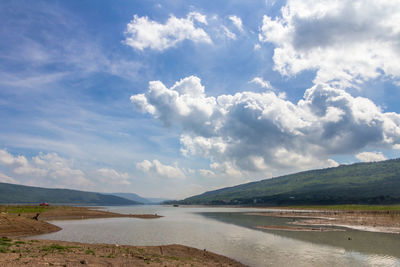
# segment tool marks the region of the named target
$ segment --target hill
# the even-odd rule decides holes
[[[338,167],[317,170],[307,171],[240,185],[207,192],[197,196],[189,197],[177,203],[183,204],[226,204],[233,205],[237,204],[254,205],[288,205],[311,204],[391,204],[400,203],[400,159],[369,163],[358,163],[350,165],[342,165]]]
[[[45,202],[63,204],[74,204],[97,205],[127,205],[140,204],[138,202],[115,196],[91,192],[65,189],[52,189],[19,185],[4,183],[0,183],[0,203],[38,203]]]
[[[127,199],[138,202],[143,204],[147,204],[152,203],[151,201],[134,193],[111,193],[108,195],[112,195]]]
[[[169,199],[157,198],[146,198],[142,197],[137,194],[133,193],[112,193],[109,195],[112,195],[135,201],[145,204],[159,204],[163,202],[168,200]]]

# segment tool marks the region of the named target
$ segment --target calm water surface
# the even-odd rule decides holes
[[[230,257],[250,266],[400,266],[400,234],[382,234],[348,230],[344,232],[297,232],[258,230],[253,227],[260,225],[285,225],[290,219],[248,215],[244,213],[256,209],[242,208],[187,207],[181,206],[177,208],[166,206],[130,206],[128,207],[105,207],[111,211],[129,214],[156,213],[165,217],[159,219],[147,220],[132,218],[117,218],[52,222],[64,229],[55,233],[42,235],[34,238],[93,243],[112,243],[134,245],[152,245],[181,244],[211,251]]]

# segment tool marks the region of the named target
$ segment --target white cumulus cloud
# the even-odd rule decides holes
[[[127,26],[125,33],[126,38],[124,43],[135,49],[142,50],[147,48],[155,50],[162,51],[175,46],[176,44],[185,40],[190,40],[196,43],[207,43],[211,45],[212,41],[208,34],[198,24],[203,25],[207,25],[207,21],[206,16],[196,12],[190,12],[186,18],[178,18],[172,15],[168,19],[165,24],[162,24],[152,20],[147,17],[140,17],[135,14],[133,19]]]
[[[373,162],[382,161],[388,159],[381,153],[383,152],[363,152],[356,155],[356,158],[363,162]]]
[[[166,165],[162,164],[159,160],[148,161],[150,160],[145,160],[136,164],[136,168],[141,171],[148,174],[158,176],[170,178],[184,179],[185,178],[185,174],[184,173],[179,167],[175,166]]]
[[[400,66],[398,62],[400,55],[400,2],[391,0],[374,1],[370,0],[346,0],[340,1],[318,0],[307,0],[303,1],[289,0],[281,10],[281,16],[273,18],[268,16],[264,16],[259,38],[260,42],[269,42],[275,45],[273,60],[275,64],[274,68],[284,75],[294,75],[304,70],[317,70],[314,83],[328,83],[334,86],[343,88],[352,86],[356,87],[361,83],[367,80],[376,78],[383,74],[389,77],[398,77],[400,73]]]
[[[271,91],[259,93],[251,92],[240,92],[233,95],[207,96],[199,78],[191,75],[179,81],[169,88],[159,81],[149,82],[149,89],[143,94],[131,96],[131,101],[138,110],[152,115],[169,127],[177,126],[181,131],[181,152],[186,156],[198,156],[210,159],[213,170],[238,175],[248,172],[269,173],[276,174],[283,171],[301,170],[319,167],[336,166],[336,162],[331,159],[332,156],[354,154],[367,147],[394,148],[400,145],[400,115],[392,112],[384,112],[369,99],[361,97],[354,97],[345,91],[328,85],[316,85],[306,90],[303,99],[296,103],[284,99]],[[155,162],[144,161],[138,166],[144,169],[154,168]]]
[[[7,167],[10,171],[14,173],[14,180],[33,185],[44,186],[59,186],[86,187],[92,184],[85,176],[84,172],[78,169],[72,168],[73,162],[61,157],[55,153],[49,153],[47,154],[41,153],[29,160],[23,155],[14,156],[5,149],[0,149],[0,165]]]

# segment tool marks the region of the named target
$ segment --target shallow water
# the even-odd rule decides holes
[[[250,266],[400,266],[400,234],[393,234],[371,233],[352,230],[348,230],[344,232],[298,232],[263,230],[255,229],[256,225],[284,225],[291,219],[249,215],[243,214],[256,209],[242,208],[186,207],[181,206],[177,208],[166,206],[131,206],[127,207],[105,207],[110,211],[131,214],[149,213],[163,215],[160,219],[147,220],[132,218],[118,218],[64,221],[52,222],[64,229],[55,233],[42,235],[34,238],[94,243],[113,243],[133,245],[152,245],[181,244],[211,251],[230,257]]]

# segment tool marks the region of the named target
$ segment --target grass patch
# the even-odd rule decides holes
[[[89,249],[88,248],[85,252],[85,254],[87,254],[90,255],[88,254],[95,255],[95,252],[93,250]]]
[[[11,247],[12,245],[12,239],[10,239],[6,237],[2,237],[0,240],[0,253],[7,253],[10,246]]]
[[[327,210],[341,210],[346,211],[344,210],[359,211],[400,211],[400,205],[311,205],[307,206],[290,206],[287,208],[300,209],[308,209]]]
[[[45,211],[50,209],[54,209],[54,207],[38,206],[32,206],[26,205],[28,206],[0,206],[0,212],[3,212],[15,214],[34,213],[41,213]]]
[[[49,252],[53,252],[57,251],[58,252],[69,251],[73,248],[78,248],[80,247],[72,246],[64,246],[57,244],[52,244],[48,246],[44,246],[40,249],[43,251]]]

